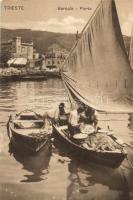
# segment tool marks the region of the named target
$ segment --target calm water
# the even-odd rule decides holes
[[[38,154],[32,156],[24,156],[23,153],[19,154],[9,148],[9,140],[7,135],[6,126],[9,115],[23,110],[27,108],[33,109],[41,114],[55,108],[62,101],[68,103],[67,96],[61,80],[55,79],[50,79],[45,82],[22,82],[0,83],[0,200],[133,200],[133,171],[126,160],[122,164],[118,169],[111,169],[96,165],[94,163],[86,164],[79,163],[76,159],[71,157],[53,146],[52,149],[43,148]],[[123,115],[106,115],[100,117],[100,125],[104,127],[108,125],[115,130],[117,135],[127,143],[133,146],[133,116]],[[127,148],[129,159],[133,164],[133,148],[129,147]]]

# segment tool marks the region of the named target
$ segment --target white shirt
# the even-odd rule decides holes
[[[70,112],[70,114],[68,122],[73,126],[79,125],[78,124],[80,116],[77,111],[78,110],[74,110]]]

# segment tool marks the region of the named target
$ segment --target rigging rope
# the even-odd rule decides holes
[[[133,165],[127,156],[126,155],[126,159],[131,169],[133,170]]]

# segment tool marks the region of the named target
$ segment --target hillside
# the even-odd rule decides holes
[[[48,47],[53,44],[57,44],[64,48],[68,50],[70,50],[75,41],[76,36],[74,35],[76,34],[68,34],[58,33],[43,31],[35,31],[28,29],[18,29],[14,30],[6,29],[1,29],[1,42],[6,41],[12,39],[12,38],[17,36],[21,36],[22,38],[25,42],[33,40],[35,49],[40,53],[45,53],[43,52],[47,51]],[[130,37],[126,36],[123,36],[125,44],[125,46],[128,53],[129,51],[130,41]]]
[[[68,50],[70,50],[75,41],[75,34],[68,34],[56,33],[44,31],[35,31],[28,29],[18,29],[14,30],[4,29],[2,27],[1,32],[1,42],[3,42],[11,39],[14,37],[18,36],[22,37],[22,38],[25,42],[33,40],[35,49],[38,51],[36,52],[42,53],[46,51],[49,46],[55,43]]]

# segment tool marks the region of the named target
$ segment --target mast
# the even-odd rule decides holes
[[[131,37],[130,42],[130,46],[129,57],[130,65],[133,71],[133,27],[132,25]]]

